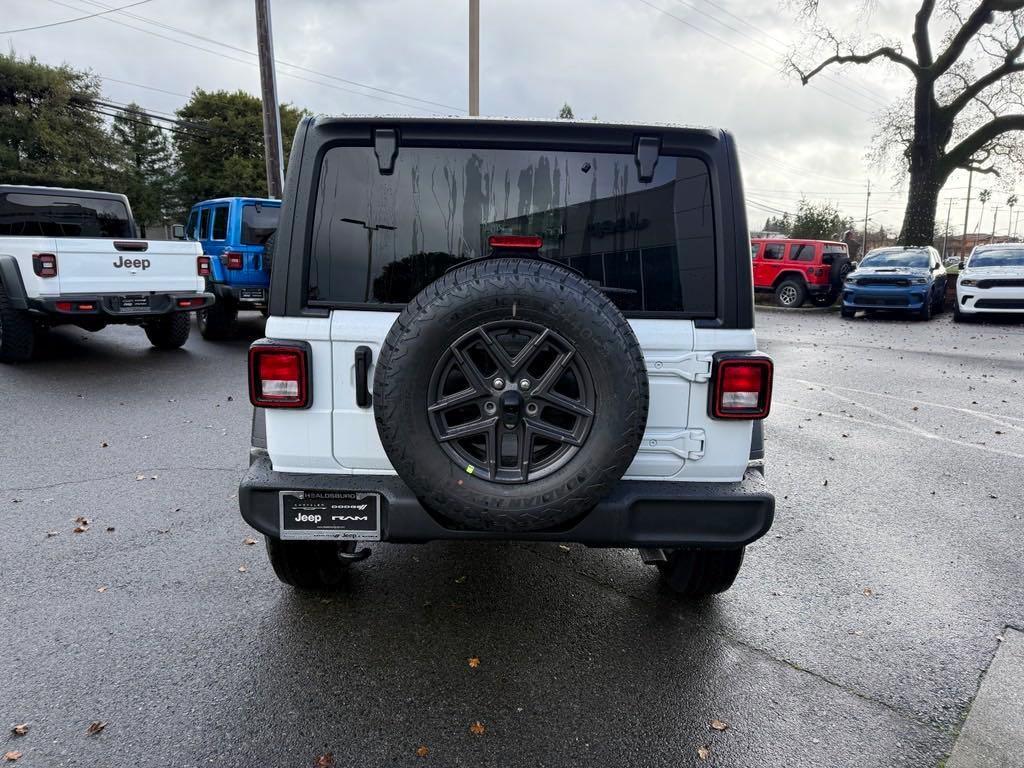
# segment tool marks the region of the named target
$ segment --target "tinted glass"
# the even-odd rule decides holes
[[[276,206],[269,206],[257,203],[244,205],[242,210],[241,233],[241,243],[249,245],[264,245],[268,239],[277,229],[280,213],[280,208]]]
[[[1024,247],[1018,248],[1006,248],[982,250],[978,250],[970,257],[969,266],[974,268],[981,267],[1006,266],[1024,267]]]
[[[751,258],[753,259],[757,257],[758,252],[760,248],[760,244],[752,243],[751,246]]]
[[[190,240],[194,240],[198,239],[198,233],[197,229],[198,225],[198,210],[192,210],[189,215],[188,221],[186,225],[186,239]]]
[[[209,208],[201,210],[201,225],[200,240],[206,240],[210,239],[210,234],[211,212]]]
[[[896,248],[892,249],[879,249],[868,253],[861,262],[861,266],[868,267],[897,267],[928,268],[930,263],[930,252],[925,249],[909,249]]]
[[[794,261],[813,262],[815,255],[815,246],[810,244],[803,244],[799,245],[791,245],[789,258]]]
[[[762,256],[763,259],[774,260],[781,260],[783,255],[784,245],[780,243],[769,243],[765,245],[764,252]]]
[[[212,232],[212,239],[217,240],[225,240],[227,237],[228,215],[228,206],[219,206],[214,209]]]
[[[540,255],[579,270],[623,309],[638,311],[680,311],[701,315],[714,315],[715,246],[709,175],[705,164],[693,158],[660,157],[651,183],[639,183],[634,155],[493,149],[404,147],[398,152],[393,175],[381,175],[372,147],[334,147],[325,154],[317,191],[309,266],[308,299],[338,303],[404,304],[455,263],[489,255],[488,236],[498,234],[540,235],[543,241]]]
[[[135,236],[126,207],[121,201],[28,192],[0,192],[0,235],[90,238],[131,238]]]

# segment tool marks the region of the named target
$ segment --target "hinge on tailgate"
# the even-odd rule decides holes
[[[645,432],[644,439],[640,451],[644,453],[660,452],[669,453],[689,461],[696,461],[704,457],[706,435],[703,429],[683,429],[678,431],[666,430],[649,430]]]
[[[713,360],[713,353],[707,352],[694,352],[675,357],[663,356],[659,355],[644,357],[649,376],[678,376],[690,382],[699,383],[707,382],[710,378]]]

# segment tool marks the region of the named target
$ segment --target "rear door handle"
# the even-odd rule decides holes
[[[368,381],[369,370],[372,360],[372,350],[367,346],[358,346],[355,351],[354,357],[355,363],[356,404],[360,407],[367,408],[372,405],[372,399],[369,388]]]

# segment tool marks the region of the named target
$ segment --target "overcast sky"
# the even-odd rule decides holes
[[[871,167],[866,159],[878,109],[905,96],[909,81],[900,70],[883,66],[857,68],[807,87],[780,72],[786,49],[806,42],[789,6],[743,0],[481,0],[481,113],[498,116],[554,117],[564,101],[572,105],[577,117],[639,122],[650,121],[712,125],[733,130],[740,146],[752,228],[760,227],[771,211],[794,211],[800,196],[837,202],[844,213],[863,220],[866,184],[871,181],[870,220],[897,229],[902,221],[904,195],[888,169]],[[467,0],[272,0],[280,99],[325,114],[455,114],[467,105]],[[174,112],[193,88],[259,91],[254,21],[253,0],[150,0],[126,11],[39,30],[2,35],[19,55],[90,69],[102,77],[106,97],[117,102],[135,101],[154,111]],[[7,30],[65,20],[130,3],[125,0],[0,0],[0,28]],[[861,3],[833,12],[833,20],[844,29],[862,28],[908,40],[915,4],[912,0],[874,0],[870,19],[858,22],[853,12]],[[967,174],[956,174],[942,195],[939,219],[944,222],[947,199],[953,198],[953,231],[962,231]],[[991,229],[993,203],[1005,203],[1006,191],[995,190],[981,229]],[[979,204],[973,203],[970,230],[978,227]]]

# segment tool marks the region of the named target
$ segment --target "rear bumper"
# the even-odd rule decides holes
[[[228,299],[235,303],[259,306],[266,306],[268,297],[269,285],[265,284],[255,284],[239,285],[219,283],[211,283],[209,288],[219,300]],[[260,296],[253,296],[252,292],[260,292]]]
[[[274,472],[269,457],[259,452],[239,486],[239,503],[242,516],[249,525],[269,537],[279,537],[279,492],[283,490],[324,491],[373,491],[382,495],[381,541],[404,543],[418,543],[443,539],[488,540],[524,540],[579,543],[597,547],[673,548],[680,547],[736,548],[750,543],[767,533],[773,521],[775,501],[761,472],[750,468],[740,483],[711,483],[620,481],[609,495],[582,519],[557,530],[515,533],[459,530],[422,507],[410,489],[397,476],[291,474]]]
[[[214,300],[213,294],[206,292],[177,292],[161,293],[142,292],[135,294],[64,294],[28,300],[29,310],[35,313],[58,317],[72,321],[78,318],[101,317],[104,322],[109,323],[141,321],[148,317],[158,316],[176,312],[191,312],[210,306]],[[127,296],[144,296],[149,299],[149,308],[122,307],[122,300]],[[67,302],[73,305],[72,310],[61,309],[56,305]],[[85,310],[78,307],[84,304],[92,304],[94,308]],[[188,306],[180,306],[179,301],[188,301]]]

